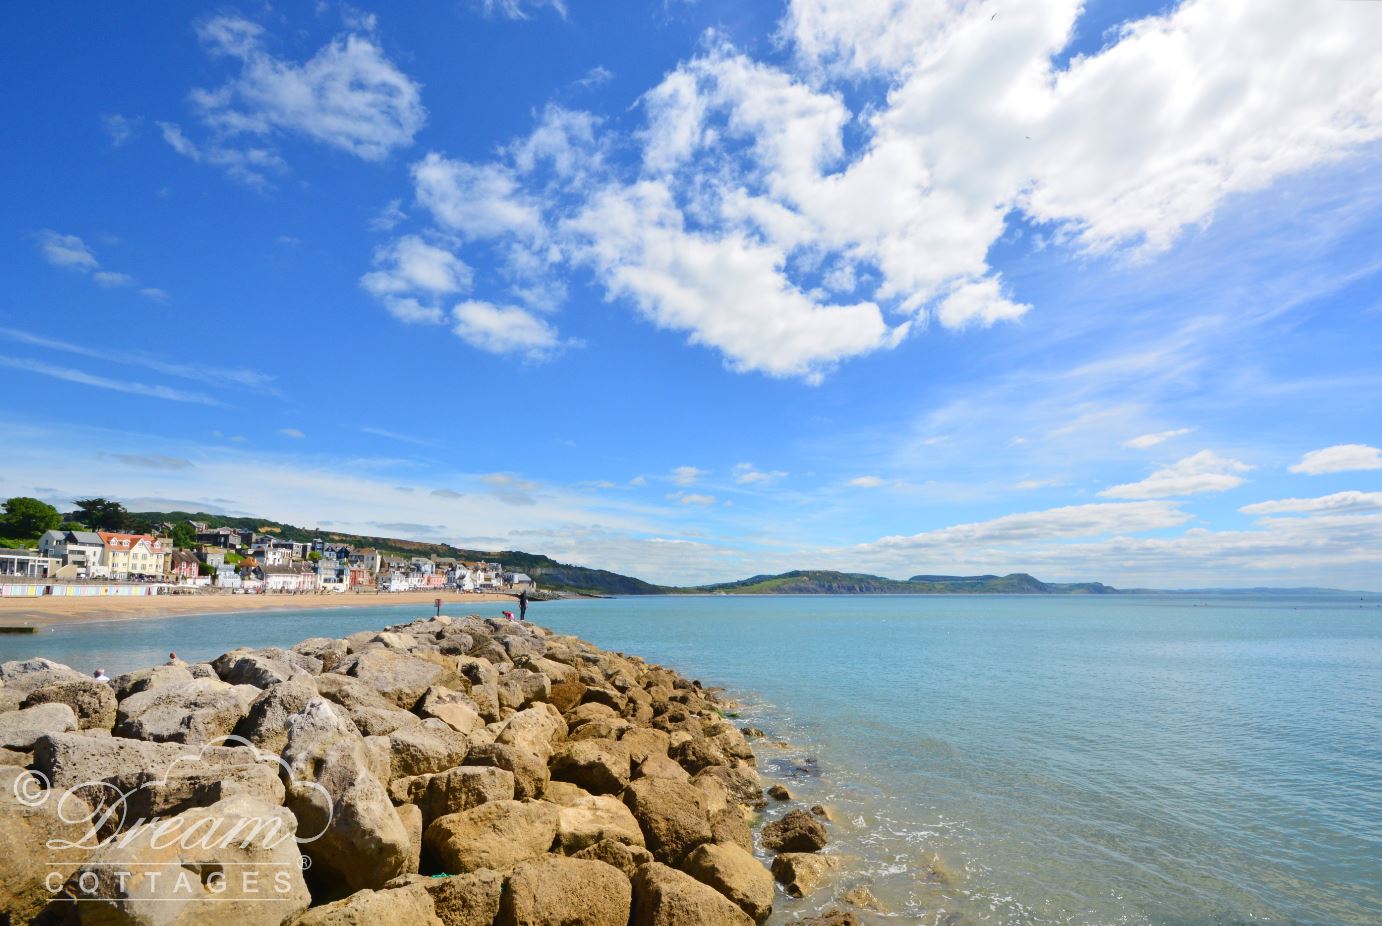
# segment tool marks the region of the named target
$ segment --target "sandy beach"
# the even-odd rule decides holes
[[[0,627],[28,626],[43,627],[59,624],[166,617],[179,615],[254,610],[287,610],[346,607],[416,606],[421,614],[430,612],[437,597],[443,601],[443,607],[514,600],[514,596],[506,594],[420,591],[391,593],[338,593],[259,595],[200,594],[89,598],[71,597],[0,598]]]

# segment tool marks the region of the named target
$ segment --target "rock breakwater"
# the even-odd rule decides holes
[[[766,800],[753,751],[716,694],[668,669],[529,624],[492,619],[436,617],[337,639],[313,638],[288,649],[238,649],[204,664],[171,663],[100,682],[42,658],[0,665],[0,900],[0,923],[89,924],[177,924],[471,926],[745,926],[768,919],[780,891],[800,897],[834,865],[813,862],[829,835],[819,816],[797,810],[763,829],[758,846],[781,851],[771,869],[756,857],[752,822]]]

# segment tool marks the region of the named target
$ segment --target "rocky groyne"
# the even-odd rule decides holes
[[[776,899],[809,893],[832,868],[823,808],[793,810],[757,831],[757,849],[774,854],[769,867],[755,853],[754,820],[766,801],[753,750],[715,693],[673,671],[526,623],[440,616],[339,639],[315,638],[288,649],[238,649],[203,664],[170,663],[101,682],[42,658],[0,665],[0,924],[249,924],[447,926],[745,926],[768,919]],[[836,911],[813,922],[845,925],[854,918]]]

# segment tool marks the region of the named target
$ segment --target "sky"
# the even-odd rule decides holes
[[[1265,11],[1247,0],[984,0],[595,3],[582,0],[460,0],[433,4],[30,4],[10,8],[0,46],[5,175],[0,252],[0,496],[115,497],[130,507],[260,516],[305,526],[540,553],[672,584],[720,581],[796,568],[831,568],[891,575],[1013,573],[1130,587],[1323,586],[1382,590],[1382,7],[1382,3],[1300,0]]]

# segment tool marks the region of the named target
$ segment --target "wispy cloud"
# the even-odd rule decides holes
[[[736,483],[746,485],[765,485],[770,484],[786,477],[789,473],[779,470],[765,471],[757,469],[752,463],[741,463],[734,466],[732,470],[732,477]]]
[[[305,433],[298,428],[286,427],[278,429],[278,433],[282,436],[296,440],[301,440],[305,438]]]
[[[421,446],[435,446],[435,442],[413,436],[375,427],[361,427],[359,432],[390,440]]]
[[[186,458],[157,454],[108,453],[103,456],[126,465],[153,469],[174,470],[189,470],[194,468],[194,464]]]
[[[675,468],[671,474],[671,479],[675,484],[683,486],[689,486],[695,484],[699,478],[705,475],[707,472],[694,466],[684,465]]]
[[[103,268],[87,244],[79,236],[60,233],[47,228],[38,234],[38,245],[41,256],[53,266],[85,274],[100,286],[107,288],[123,288],[135,286],[136,282],[134,277],[126,273]],[[157,301],[166,301],[167,293],[158,288],[146,287],[139,290],[141,294]]]
[[[149,385],[128,380],[117,380],[75,369],[55,366],[29,359],[0,355],[0,365],[57,379],[107,390],[180,402],[213,406],[222,404],[217,400],[203,393],[180,390],[160,385]]]
[[[1205,450],[1158,470],[1139,482],[1116,485],[1099,492],[1099,496],[1115,498],[1146,499],[1176,497],[1209,492],[1220,492],[1239,487],[1244,481],[1241,475],[1254,467],[1240,461],[1221,456],[1209,450]]]
[[[1191,433],[1192,428],[1179,428],[1160,432],[1145,434],[1135,437],[1124,442],[1122,446],[1133,449],[1145,449],[1159,445],[1171,439]]]

